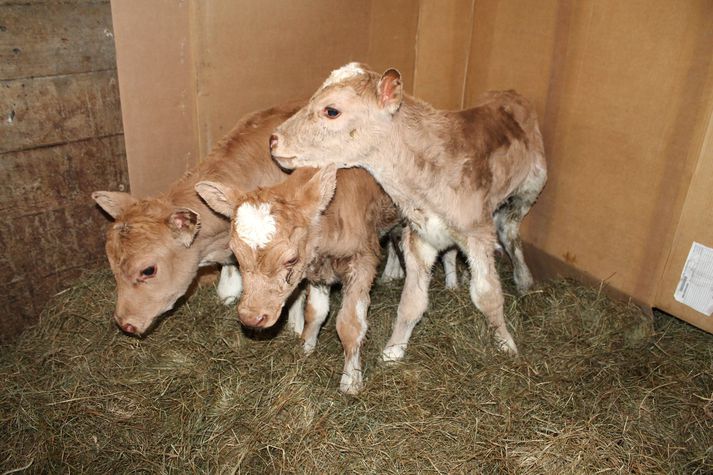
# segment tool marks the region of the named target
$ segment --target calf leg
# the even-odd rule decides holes
[[[221,271],[217,289],[217,295],[222,303],[227,306],[231,305],[237,301],[242,292],[242,279],[239,271],[235,265],[228,264],[221,266]]]
[[[471,272],[470,292],[471,298],[476,307],[484,314],[493,330],[500,349],[511,354],[517,354],[518,350],[513,339],[506,326],[503,307],[504,298],[502,292],[500,280],[495,267],[494,254],[494,237],[490,232],[483,235],[479,233],[467,237],[464,251],[467,256]]]
[[[423,316],[428,304],[428,289],[430,282],[433,264],[437,257],[437,250],[425,241],[408,227],[404,227],[403,250],[406,267],[406,276],[393,332],[382,353],[382,360],[387,361],[398,361],[403,357],[413,329]]]
[[[445,287],[448,289],[455,289],[458,287],[457,268],[456,261],[457,263],[457,249],[452,249],[447,251],[442,255],[442,259],[444,268],[445,278]]]
[[[297,336],[301,336],[304,328],[304,308],[306,295],[306,291],[303,287],[299,287],[297,296],[293,300],[288,311],[288,316],[287,325]]]
[[[370,302],[369,292],[375,276],[378,263],[378,255],[367,255],[355,259],[351,265],[352,269],[344,281],[343,296],[343,302],[336,319],[336,328],[344,349],[345,362],[340,384],[340,391],[349,394],[356,394],[361,390],[363,383],[360,355],[360,351],[367,329],[367,312]]]
[[[513,267],[514,279],[517,290],[520,294],[526,293],[534,282],[530,271],[524,259],[520,235],[520,225],[522,220],[536,200],[546,181],[546,172],[542,169],[536,168],[523,183],[494,213],[494,219],[497,230],[498,237],[506,252],[511,260]]]
[[[390,235],[386,245],[387,249],[387,259],[383,273],[380,279],[383,282],[389,282],[393,280],[398,280],[404,278],[404,273],[397,253]]]
[[[305,322],[302,334],[304,353],[309,353],[313,351],[315,347],[319,331],[329,312],[329,299],[330,287],[327,285],[314,285],[310,284],[308,288],[307,304],[304,317]]]

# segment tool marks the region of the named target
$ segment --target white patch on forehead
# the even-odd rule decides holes
[[[322,88],[341,82],[345,80],[365,73],[364,69],[360,67],[358,63],[353,62],[331,72],[330,76],[327,79],[323,84]]]
[[[262,203],[257,206],[250,203],[244,203],[237,209],[235,221],[235,230],[240,238],[253,249],[259,249],[265,247],[272,239],[276,231],[276,222],[274,217],[270,211],[270,205],[266,203]]]

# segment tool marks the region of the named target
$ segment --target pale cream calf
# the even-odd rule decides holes
[[[282,181],[286,176],[271,159],[267,149],[268,139],[274,128],[297,110],[302,104],[293,103],[248,115],[216,145],[209,156],[198,166],[187,173],[165,193],[153,198],[138,200],[127,193],[98,191],[91,196],[114,220],[107,233],[106,251],[116,281],[118,294],[114,319],[126,333],[141,335],[151,326],[158,316],[172,308],[179,297],[183,296],[196,275],[198,267],[216,263],[223,265],[217,291],[225,304],[231,304],[239,297],[241,290],[241,277],[234,264],[234,258],[228,246],[229,234],[229,221],[206,206],[194,190],[195,183],[201,180],[218,180],[244,190],[251,190],[258,186],[268,186]],[[301,316],[298,312],[294,321],[301,328]]]
[[[494,248],[498,237],[513,263],[515,281],[520,292],[524,292],[532,285],[532,278],[523,257],[519,234],[520,222],[538,196],[546,180],[546,166],[542,139],[534,109],[524,98],[512,91],[486,93],[476,107],[461,111],[442,111],[405,94],[398,71],[391,69],[380,75],[360,64],[352,63],[332,73],[306,106],[278,128],[270,140],[273,157],[285,168],[336,164],[341,168],[362,167],[371,173],[395,202],[409,223],[404,232],[403,245],[407,274],[393,334],[383,353],[384,360],[398,360],[403,356],[410,334],[427,307],[431,269],[439,251],[457,245],[466,255],[471,271],[470,295],[475,305],[488,319],[501,349],[514,354],[518,349],[505,323],[501,285],[494,263]]]
[[[296,170],[286,181],[274,186],[245,193],[239,187],[213,182],[199,182],[195,189],[216,211],[232,218],[230,246],[237,258],[243,277],[244,290],[238,306],[239,319],[245,325],[258,328],[270,327],[277,321],[284,303],[303,279],[309,282],[303,337],[305,351],[310,352],[315,346],[319,330],[329,311],[329,289],[332,284],[342,282],[343,302],[336,318],[336,327],[344,349],[345,362],[340,384],[341,392],[357,393],[362,386],[360,350],[367,328],[367,311],[370,301],[369,292],[376,274],[380,253],[379,237],[399,222],[398,212],[392,201],[368,173],[358,169],[338,171],[332,166],[321,170],[311,169]]]

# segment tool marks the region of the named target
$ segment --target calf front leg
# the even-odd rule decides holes
[[[494,252],[494,237],[487,233],[473,235],[468,237],[463,251],[466,253],[471,271],[470,294],[473,303],[486,317],[493,330],[500,350],[514,355],[518,353],[514,340],[506,326],[503,307],[504,300],[499,276],[495,267]]]
[[[221,268],[220,276],[216,292],[221,302],[227,306],[231,305],[237,301],[241,294],[242,290],[242,279],[237,266],[230,264],[224,264]]]
[[[302,333],[303,345],[305,353],[309,353],[313,351],[316,345],[318,334],[323,323],[327,318],[329,311],[329,299],[330,287],[327,285],[317,285],[309,284],[307,291],[307,303],[304,318],[304,329]]]
[[[382,360],[387,361],[398,361],[404,356],[407,345],[414,327],[420,320],[428,306],[428,289],[432,273],[432,267],[437,257],[438,253],[436,249],[425,241],[407,226],[404,230],[403,245],[403,251],[406,268],[406,277],[397,313],[397,317],[393,332],[382,353]]]
[[[292,331],[295,334],[299,337],[302,335],[304,327],[304,310],[306,295],[306,291],[303,287],[299,287],[297,296],[293,300],[288,311],[288,316],[287,325]]]

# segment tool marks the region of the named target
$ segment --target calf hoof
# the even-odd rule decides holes
[[[312,341],[305,341],[303,344],[303,351],[305,355],[309,355],[310,354],[315,350],[316,346],[316,342]]]
[[[458,279],[456,274],[452,273],[446,275],[445,280],[445,288],[449,290],[453,290],[458,288]]]
[[[529,290],[533,287],[534,281],[531,275],[528,270],[528,272],[515,273],[514,278],[516,289],[519,295],[523,295],[527,294]]]
[[[345,394],[352,395],[357,395],[363,388],[363,384],[360,371],[355,374],[350,375],[348,374],[343,374],[340,383],[340,391]]]
[[[405,352],[405,345],[392,345],[385,348],[382,353],[382,360],[386,362],[395,362],[399,361],[404,358]]]
[[[516,345],[511,335],[506,336],[496,336],[496,341],[499,350],[506,354],[513,356],[517,356],[519,353]]]
[[[379,281],[383,283],[387,283],[396,280],[400,280],[404,278],[404,272],[399,265],[394,267],[390,269],[386,267]]]

